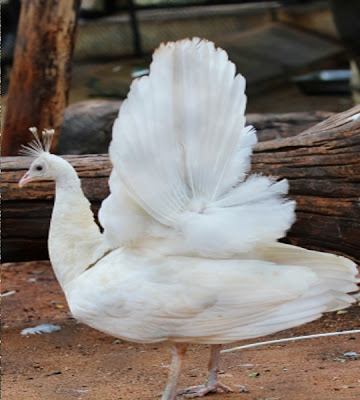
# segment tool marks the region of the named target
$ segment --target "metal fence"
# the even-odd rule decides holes
[[[147,52],[151,52],[158,43],[164,40],[173,40],[181,37],[196,35],[206,37],[210,39],[237,28],[237,24],[233,17],[238,13],[241,7],[249,7],[261,9],[298,3],[307,3],[312,2],[307,0],[281,0],[277,1],[263,0],[227,0],[223,1],[213,0],[83,0],[79,15],[79,31],[75,57],[82,60],[97,58],[113,58],[123,55],[133,55],[140,56]],[[15,43],[17,26],[21,4],[21,0],[8,0],[2,2],[2,59],[4,63],[11,63],[12,56]]]

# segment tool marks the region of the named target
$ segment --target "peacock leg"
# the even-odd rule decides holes
[[[167,385],[163,394],[161,400],[175,400],[177,393],[176,386],[177,384],[182,362],[186,352],[187,345],[182,343],[178,343],[171,346],[172,359]]]
[[[207,394],[216,392],[218,388],[222,389],[225,392],[234,392],[231,388],[219,382],[218,377],[219,365],[220,351],[221,345],[212,345],[210,355],[208,375],[206,381],[204,385],[190,387],[185,389],[180,390],[176,393],[180,395],[185,395],[189,398],[201,397]]]

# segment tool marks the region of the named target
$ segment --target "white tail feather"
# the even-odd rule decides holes
[[[216,48],[212,42],[195,38],[159,46],[154,54],[149,76],[133,81],[128,97],[124,102],[114,125],[110,154],[119,183],[125,190],[122,196],[129,197],[154,221],[148,225],[147,230],[133,228],[127,240],[134,240],[137,232],[148,237],[154,235],[154,228],[160,224],[173,230],[187,248],[206,256],[219,257],[247,251],[262,241],[275,240],[283,236],[294,221],[294,202],[283,201],[282,196],[288,191],[286,182],[276,183],[269,178],[254,176],[246,180],[253,146],[257,141],[254,129],[245,126],[245,79],[240,75],[235,76],[235,65],[228,60],[227,52]],[[124,215],[121,207],[114,209],[116,202],[109,199],[102,207],[100,218],[107,237],[120,237],[124,239],[117,244],[126,243],[123,226],[115,227],[114,215]],[[134,225],[138,218],[133,217]],[[123,221],[130,221],[128,216]]]

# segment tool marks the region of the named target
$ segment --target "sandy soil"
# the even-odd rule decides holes
[[[3,298],[2,360],[3,370],[3,400],[49,400],[64,399],[99,400],[130,400],[157,399],[166,382],[170,356],[165,344],[142,345],[119,341],[79,323],[72,319],[60,288],[47,261],[32,263],[4,264],[2,271],[2,293],[16,292]],[[221,381],[233,387],[235,393],[225,394],[221,392],[207,396],[211,399],[243,400],[351,400],[360,399],[360,357],[347,357],[343,354],[350,351],[360,354],[360,334],[355,334],[294,342],[278,345],[270,345],[224,354],[221,365]],[[360,305],[356,304],[344,313],[332,313],[315,322],[268,337],[270,339],[330,331],[360,329]],[[208,346],[190,346],[182,372],[181,387],[203,383],[206,373]],[[51,323],[61,326],[61,331],[40,335],[21,335],[22,329],[35,326],[41,323]],[[239,392],[244,385],[247,392]]]

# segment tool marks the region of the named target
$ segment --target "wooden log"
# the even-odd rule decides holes
[[[323,111],[315,111],[313,112],[300,112],[277,114],[247,114],[246,121],[248,125],[253,125],[257,131],[258,141],[261,142],[275,139],[284,138],[296,135],[313,126],[316,124],[321,122],[333,115],[334,113]]]
[[[297,201],[297,220],[284,241],[308,248],[341,254],[360,262],[360,205],[359,201],[360,185],[360,105],[346,112],[336,115],[296,136],[261,142],[256,146],[252,162],[252,172],[259,172],[279,178],[286,177],[290,183],[290,196]],[[9,157],[3,159],[3,220],[3,261],[33,260],[47,257],[46,243],[54,193],[54,185],[51,181],[34,183],[23,189],[18,188],[17,183],[29,166],[31,159],[24,157]],[[85,194],[89,198],[96,213],[102,201],[108,194],[108,176],[112,168],[107,155],[64,156],[75,167],[80,176]]]
[[[66,109],[59,142],[57,150],[57,154],[91,154],[95,152],[100,153],[106,153],[111,139],[112,130],[112,126],[118,114],[122,101],[116,100],[96,99],[92,99],[71,104]],[[263,141],[268,140],[295,135],[333,115],[333,113],[322,111],[316,111],[312,112],[291,113],[277,114],[247,114],[246,118],[248,125],[253,125],[259,133],[258,137],[259,141]]]
[[[67,103],[71,77],[71,64],[74,47],[77,17],[80,0],[23,0],[21,10],[12,72],[8,94],[8,100],[2,135],[2,156],[17,155],[22,144],[26,144],[32,138],[28,128],[35,125],[41,130],[47,128],[54,128],[56,133],[52,148],[55,149],[58,141],[58,135]]]
[[[297,220],[286,237],[287,242],[300,246],[317,250],[324,250],[347,256],[359,262],[360,258],[360,204],[359,200],[360,188],[360,105],[345,112],[333,116],[298,135],[291,137],[259,143],[256,148],[253,158],[253,171],[263,172],[278,177],[285,177],[289,180],[291,197],[297,201]]]

